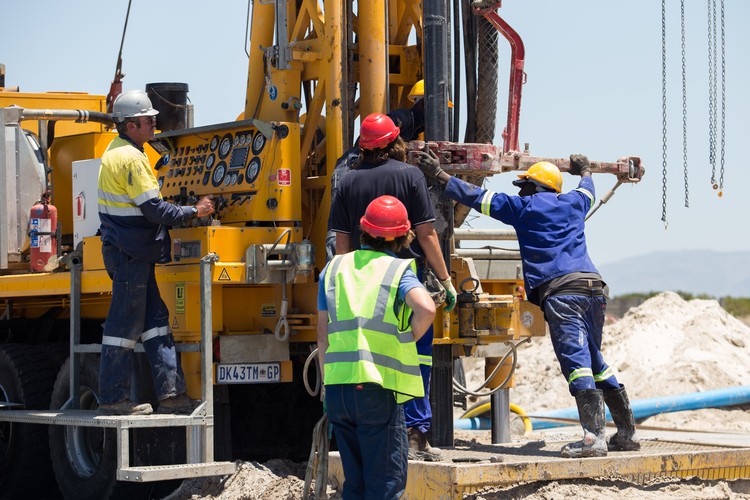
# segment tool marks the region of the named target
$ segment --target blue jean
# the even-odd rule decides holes
[[[430,402],[430,389],[434,330],[431,324],[423,336],[416,342],[417,352],[420,358],[429,358],[429,363],[420,362],[420,370],[423,382],[425,396],[421,398],[415,398],[408,401],[403,405],[404,409],[406,428],[417,428],[420,432],[424,433],[428,432],[431,426],[432,414]],[[419,264],[417,272],[418,279],[422,282],[424,266]]]
[[[131,377],[133,370],[133,353],[137,341],[141,340],[151,367],[155,391],[159,400],[184,393],[186,389],[184,377],[174,345],[174,341],[169,326],[169,311],[160,296],[154,273],[155,264],[131,258],[113,245],[103,245],[102,250],[105,267],[113,282],[112,299],[104,329],[100,365],[99,404],[113,404],[131,398]]]
[[[563,374],[569,382],[569,390],[572,396],[585,389],[618,389],[620,386],[614,374],[604,360],[601,352],[602,332],[605,318],[606,298],[602,296],[554,295],[546,299],[544,305],[545,318],[549,326],[552,344]],[[590,374],[571,379],[571,374],[589,371],[585,369],[590,369]]]
[[[404,493],[407,476],[408,442],[402,406],[396,403],[394,393],[376,384],[336,384],[326,386],[326,406],[328,415],[340,453],[345,479],[342,496],[343,500],[364,499],[399,499]]]

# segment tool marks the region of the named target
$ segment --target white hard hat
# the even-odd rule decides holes
[[[159,112],[153,108],[150,100],[145,91],[139,90],[132,90],[121,94],[116,98],[113,104],[113,118],[116,123],[120,123],[127,119],[142,116],[156,116]]]

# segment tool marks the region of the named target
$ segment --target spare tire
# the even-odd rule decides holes
[[[33,424],[0,422],[0,494],[13,498],[32,498],[54,494],[56,490],[50,460],[47,435],[43,427]],[[45,410],[49,408],[51,393],[55,374],[45,354],[36,346],[17,344],[5,344],[0,347],[0,401],[23,404],[25,409],[34,410]]]

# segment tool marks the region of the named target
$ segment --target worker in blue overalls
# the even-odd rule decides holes
[[[193,206],[179,206],[165,202],[161,196],[157,180],[142,146],[154,136],[157,113],[145,92],[136,90],[122,93],[113,104],[113,116],[119,135],[112,141],[103,155],[98,181],[98,206],[104,265],[113,283],[112,298],[103,334],[100,367],[99,407],[101,412],[136,415],[152,413],[153,409],[149,403],[140,404],[131,400],[131,379],[134,349],[138,340],[142,343],[151,367],[156,394],[159,400],[158,412],[166,413],[189,413],[195,405],[186,394],[186,387],[169,324],[169,312],[159,293],[155,278],[155,263],[171,262],[171,245],[167,226],[175,226],[213,213],[213,201],[206,195]]]
[[[562,177],[558,168],[550,162],[537,162],[513,182],[521,190],[517,196],[491,192],[451,176],[442,170],[436,155],[432,151],[418,153],[418,165],[425,175],[445,184],[445,194],[452,199],[515,228],[519,244],[528,300],[542,308],[549,327],[552,344],[562,371],[568,382],[570,394],[575,397],[584,434],[583,440],[563,446],[561,453],[565,457],[605,456],[608,450],[639,450],[640,445],[635,435],[634,419],[626,391],[604,359],[600,350],[607,298],[605,284],[588,255],[584,233],[585,217],[594,201],[595,193],[589,161],[584,155],[571,155],[569,173],[582,176],[576,190],[562,194]],[[607,443],[605,436],[605,402],[609,409],[618,430]]]

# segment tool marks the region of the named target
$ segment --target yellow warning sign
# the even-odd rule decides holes
[[[175,283],[175,314],[185,314],[185,283]]]
[[[231,279],[228,273],[226,268],[223,268],[218,279],[220,281],[231,281]]]
[[[172,324],[172,329],[174,330],[179,329],[179,324],[177,318],[178,317],[175,317]]]

